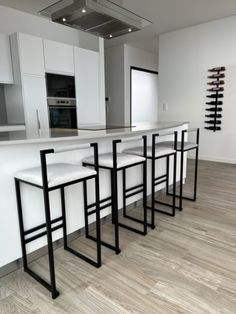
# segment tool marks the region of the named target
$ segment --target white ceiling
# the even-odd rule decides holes
[[[152,25],[138,32],[110,40],[106,42],[106,46],[111,46],[123,43],[130,43],[135,46],[141,48],[151,51],[157,51],[157,38],[159,34],[202,23],[229,16],[236,15],[236,0],[123,0],[124,6],[135,13],[153,22]],[[5,5],[20,10],[35,14],[42,9],[51,4],[57,2],[57,0],[0,0],[0,5]]]

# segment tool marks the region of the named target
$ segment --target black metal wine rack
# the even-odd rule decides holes
[[[212,68],[207,71],[212,74],[208,75],[208,77],[211,81],[207,82],[208,86],[207,92],[211,93],[206,97],[209,99],[206,103],[207,107],[206,110],[207,114],[205,116],[208,120],[205,120],[205,125],[206,123],[205,129],[210,130],[214,132],[222,130],[221,129],[221,127],[222,121],[221,121],[223,109],[224,88],[225,80],[224,82],[226,68],[224,67],[219,67],[215,68]]]

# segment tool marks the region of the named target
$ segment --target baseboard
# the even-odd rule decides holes
[[[236,160],[235,159],[221,158],[216,158],[212,156],[203,155],[199,155],[199,160],[208,161],[223,163],[234,164],[236,164]],[[196,157],[194,156],[189,155],[188,157],[189,159],[193,159]]]

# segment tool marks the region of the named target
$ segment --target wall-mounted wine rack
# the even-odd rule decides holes
[[[212,93],[206,96],[210,99],[206,103],[206,105],[210,107],[206,108],[207,114],[204,116],[209,119],[204,122],[208,125],[204,129],[210,130],[214,132],[222,130],[221,129],[221,127],[222,121],[221,121],[223,109],[224,88],[225,80],[224,82],[226,68],[224,67],[215,67],[217,68],[212,68],[207,71],[211,74],[208,77],[211,81],[207,83],[210,87],[206,91]]]

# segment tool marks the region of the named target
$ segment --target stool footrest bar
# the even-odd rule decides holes
[[[146,235],[147,233],[143,231],[141,231],[126,225],[121,223],[117,224],[121,227],[133,232],[134,232],[141,235]]]
[[[44,223],[40,225],[27,230],[24,233],[24,235],[27,235],[31,233],[35,232],[46,227],[46,223]],[[57,223],[58,222],[64,219],[63,218],[62,216],[60,217],[59,217],[53,220],[51,220],[51,224]]]
[[[93,266],[97,268],[101,267],[101,265],[99,263],[84,255],[71,248],[67,246],[66,245],[65,250],[75,255],[83,260],[87,262]]]

